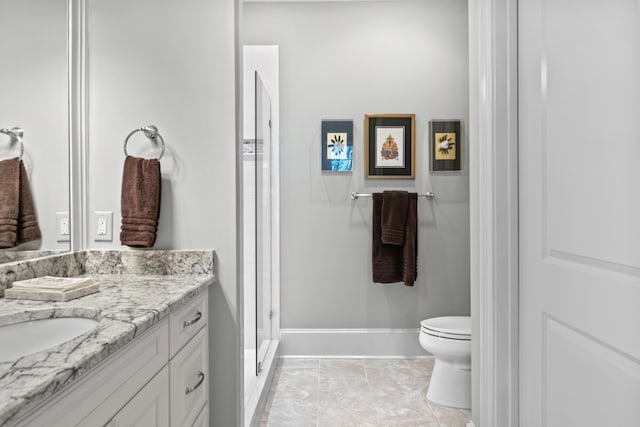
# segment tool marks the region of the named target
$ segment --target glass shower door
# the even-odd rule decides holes
[[[256,311],[256,347],[257,351],[256,366],[256,376],[260,371],[272,337],[272,308],[271,289],[272,285],[271,230],[271,100],[257,71],[255,75],[255,187],[255,247],[256,275],[255,279]]]

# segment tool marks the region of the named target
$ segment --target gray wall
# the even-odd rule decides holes
[[[239,373],[237,348],[236,301],[235,97],[234,0],[179,0],[89,0],[88,118],[89,136],[89,211],[105,210],[114,212],[114,241],[109,243],[89,242],[92,249],[121,248],[119,240],[121,175],[124,158],[122,145],[127,133],[142,125],[156,124],[168,145],[162,161],[163,190],[157,249],[190,249],[212,248],[216,250],[218,282],[211,287],[210,311],[211,401],[212,426],[235,426],[239,410],[236,395]],[[130,141],[129,154],[154,156],[151,144],[140,134]]]
[[[281,328],[417,328],[421,319],[441,315],[469,314],[469,197],[468,158],[463,173],[428,173],[428,120],[435,119],[468,119],[468,29],[466,0],[429,0],[418,2],[398,2],[246,3],[243,12],[243,44],[272,44],[280,46],[281,180]],[[402,189],[424,193],[432,188],[438,197],[433,201],[419,200],[419,241],[418,280],[414,286],[373,284],[371,280],[371,199],[351,201],[348,196],[351,191],[369,192],[390,189]],[[416,113],[417,164],[415,180],[364,180],[363,121],[365,113]],[[354,119],[354,171],[349,174],[323,174],[320,170],[320,123],[322,119]]]

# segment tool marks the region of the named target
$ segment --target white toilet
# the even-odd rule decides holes
[[[427,398],[435,403],[456,408],[470,408],[471,404],[471,320],[469,316],[447,316],[422,320],[419,341],[422,347],[434,356],[435,362],[427,393]]]

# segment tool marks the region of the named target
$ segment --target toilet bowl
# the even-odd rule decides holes
[[[435,362],[427,393],[427,399],[441,405],[459,408],[471,408],[471,322],[469,316],[446,316],[426,319],[421,322],[419,341],[422,347],[434,356]]]

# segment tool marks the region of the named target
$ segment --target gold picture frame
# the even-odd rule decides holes
[[[364,122],[365,162],[365,177],[373,179],[415,179],[415,114],[366,114]]]

